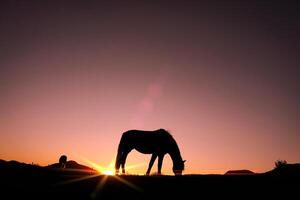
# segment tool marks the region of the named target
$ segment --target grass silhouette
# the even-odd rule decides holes
[[[14,161],[9,162],[0,160],[0,185],[2,197],[7,197],[2,199],[115,199],[119,198],[128,199],[168,199],[173,198],[178,199],[181,197],[201,199],[205,197],[210,199],[217,198],[244,199],[244,197],[251,198],[268,198],[272,197],[285,198],[292,197],[298,193],[298,186],[300,175],[300,164],[286,164],[282,167],[274,169],[266,173],[249,175],[194,175],[172,176],[137,176],[133,175],[111,176],[101,175],[96,172],[80,169],[59,169],[51,167],[43,167],[21,163]]]

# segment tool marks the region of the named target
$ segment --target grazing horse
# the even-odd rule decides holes
[[[67,158],[67,156],[66,155],[62,155],[59,159],[59,164],[60,168],[66,168]]]
[[[173,162],[173,171],[175,175],[181,175],[184,168],[184,161],[182,159],[178,146],[176,142],[170,133],[163,129],[153,131],[131,130],[127,131],[123,133],[119,144],[118,149],[115,166],[116,174],[118,174],[120,166],[122,167],[122,173],[125,174],[125,164],[127,156],[130,151],[134,149],[141,153],[148,154],[152,154],[151,158],[146,175],[149,175],[154,162],[158,156],[158,174],[161,174],[162,163],[165,154],[169,154]]]

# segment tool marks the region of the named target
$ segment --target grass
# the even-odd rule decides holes
[[[286,198],[298,194],[299,174],[284,175],[269,173],[250,175],[194,175],[172,176],[137,176],[133,175],[123,176],[110,176],[74,170],[53,170],[36,166],[26,167],[0,167],[0,183],[1,195],[7,197],[2,199],[101,199],[117,199],[121,197],[123,199],[168,199],[172,198],[179,199],[185,198],[190,199],[208,199],[221,198],[238,199],[251,198],[256,199],[260,197],[270,199],[271,197]]]

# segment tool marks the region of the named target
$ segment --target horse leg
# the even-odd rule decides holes
[[[146,175],[149,175],[152,167],[157,156],[156,154],[152,154],[151,160],[150,160],[147,172],[146,171]]]
[[[115,167],[115,174],[119,174],[119,167],[120,169],[122,155],[123,153],[119,151],[116,158]]]
[[[122,174],[125,174],[125,165],[128,153],[130,152],[128,151],[124,152],[123,152],[121,160],[121,162]]]
[[[158,174],[161,174],[161,170],[164,156],[164,154],[162,154],[158,156]]]

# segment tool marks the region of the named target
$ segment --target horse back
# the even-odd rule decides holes
[[[135,149],[140,152],[148,154],[153,153],[166,153],[172,144],[173,143],[173,139],[171,135],[167,132],[162,129],[154,131],[130,130],[123,133],[121,141],[126,148],[131,149]]]

